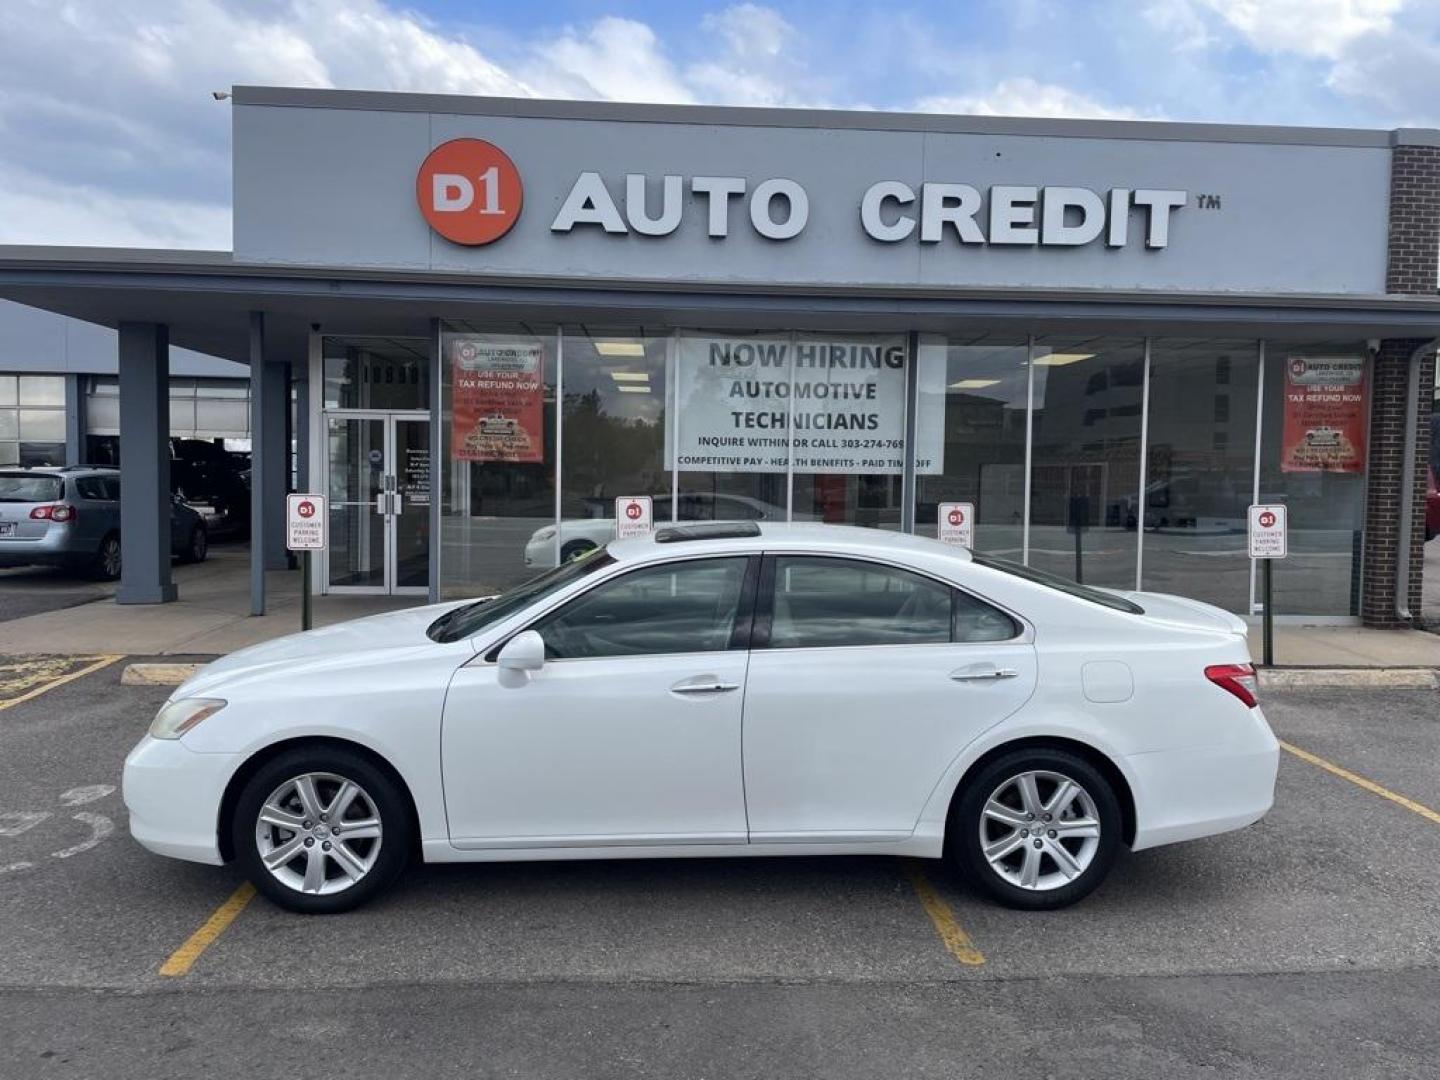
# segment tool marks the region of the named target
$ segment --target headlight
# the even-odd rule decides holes
[[[176,739],[225,706],[227,702],[223,699],[203,698],[185,698],[167,703],[160,709],[149,728],[149,733],[153,738],[171,740]]]
[[[544,541],[553,539],[557,531],[554,526],[545,526],[533,533],[532,541]]]

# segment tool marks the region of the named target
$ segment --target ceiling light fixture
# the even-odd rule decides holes
[[[643,357],[645,353],[645,348],[643,343],[636,341],[594,341],[594,348],[600,355],[610,357]]]
[[[1097,354],[1091,353],[1067,353],[1057,352],[1043,356],[1039,356],[1034,359],[1034,364],[1038,366],[1063,366],[1093,358]]]
[[[1001,379],[991,379],[971,378],[957,381],[948,385],[948,389],[959,390],[975,390],[987,388],[998,384]]]
[[[618,383],[648,382],[649,378],[649,374],[645,372],[637,372],[612,370],[609,373],[612,379]]]
[[[616,389],[622,393],[634,393],[647,394],[651,393],[651,389],[649,385],[619,385]]]

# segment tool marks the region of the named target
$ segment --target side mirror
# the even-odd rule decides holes
[[[532,630],[527,630],[510,639],[497,655],[497,665],[500,671],[501,680],[504,685],[521,685],[528,680],[528,673],[540,670],[545,662],[545,644],[540,634]]]

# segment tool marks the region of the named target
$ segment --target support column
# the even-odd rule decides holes
[[[123,466],[120,505],[123,552],[121,582],[115,602],[125,604],[150,604],[172,602],[178,597],[171,575],[171,515],[169,433],[169,362],[168,327],[164,324],[124,322],[119,324],[118,355],[120,419],[120,456]]]
[[[86,452],[87,408],[85,376],[73,373],[65,375],[66,417],[66,443],[65,464],[72,466],[86,464]]]
[[[1362,572],[1361,614],[1364,625],[1383,628],[1420,625],[1424,550],[1424,507],[1434,380],[1434,348],[1428,339],[1382,340],[1372,365],[1370,433]],[[1440,280],[1440,149],[1431,133],[1398,131],[1392,144],[1386,293],[1435,297]]]
[[[251,311],[249,318],[249,356],[251,463],[251,516],[250,541],[251,615],[265,615],[266,594],[265,581],[264,537],[267,533],[267,516],[274,512],[267,502],[264,479],[268,445],[274,438],[265,438],[274,421],[265,407],[268,384],[274,380],[265,363],[265,336],[264,313]]]

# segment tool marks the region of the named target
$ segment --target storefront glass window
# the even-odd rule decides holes
[[[1260,501],[1285,503],[1288,510],[1289,556],[1273,567],[1274,602],[1277,615],[1359,615],[1360,560],[1368,447],[1369,363],[1363,341],[1294,343],[1268,342],[1264,372],[1263,417],[1260,464]]]
[[[1134,588],[1136,555],[1135,506],[1138,496],[1144,357],[1144,340],[1085,337],[1065,338],[1037,337],[1034,350],[1032,483],[1029,565],[1085,583],[1107,587]]]
[[[1027,344],[1024,338],[976,335],[966,337],[920,336],[916,429],[916,530],[933,538],[937,531],[937,506],[942,502],[972,503],[976,510],[975,549],[1020,558],[1024,508],[1027,381]]]
[[[447,597],[480,596],[495,593],[534,576],[554,564],[557,335],[555,328],[524,326],[507,330],[467,323],[445,323],[441,335],[441,490],[442,498],[440,595]]]
[[[546,559],[536,565],[553,566],[556,552],[562,562],[609,541],[614,535],[615,498],[622,496],[652,495],[655,519],[669,520],[670,477],[665,464],[664,444],[668,396],[667,363],[669,337],[649,334],[638,328],[607,329],[581,326],[565,328],[563,343],[563,450],[560,536]]]
[[[1143,585],[1146,590],[1179,594],[1244,614],[1249,602],[1250,568],[1246,537],[1246,514],[1253,495],[1258,349],[1257,341],[1152,339],[1143,553]]]
[[[429,344],[422,338],[345,337],[326,336],[323,345],[324,408],[332,409],[429,410]]]

